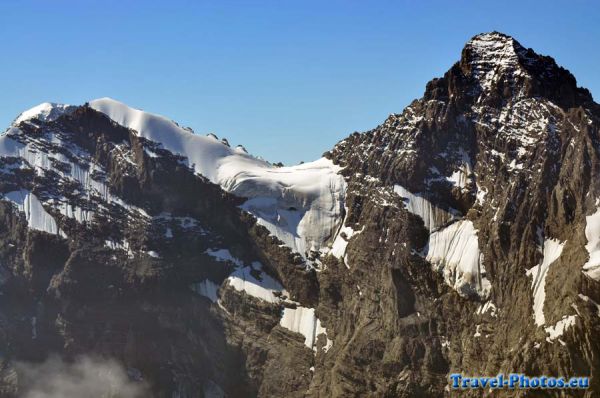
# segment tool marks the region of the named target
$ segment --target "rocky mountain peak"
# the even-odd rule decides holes
[[[393,115],[380,126],[362,135],[354,135],[338,144],[331,153],[332,159],[344,166],[346,175],[365,179],[369,184],[394,187],[410,203],[425,203],[435,210],[423,215],[424,228],[432,232],[427,256],[435,261],[431,243],[443,233],[454,234],[448,225],[458,229],[470,227],[469,222],[484,236],[487,225],[492,225],[491,231],[502,236],[499,252],[511,257],[510,235],[523,236],[523,230],[535,231],[546,224],[546,206],[553,200],[545,195],[554,190],[565,206],[554,211],[569,221],[574,219],[573,194],[556,187],[561,171],[555,164],[579,164],[582,170],[585,164],[576,143],[584,148],[588,132],[598,108],[587,91],[577,87],[575,78],[552,59],[527,49],[512,37],[496,32],[476,35],[466,44],[460,60],[442,77],[429,82],[423,98],[416,100],[399,115]],[[489,292],[484,279],[474,282],[448,270],[447,283],[468,296],[473,293],[485,300]],[[486,260],[462,263],[464,274],[477,275],[473,270],[492,270],[496,263],[487,253]],[[517,217],[516,203],[526,202],[523,194],[529,190],[540,194],[526,203],[528,216],[522,219]],[[524,236],[533,248],[539,241],[535,233]],[[552,231],[547,235],[555,237],[560,233]],[[534,256],[536,251],[527,251],[527,255]],[[573,147],[565,146],[572,139]],[[530,269],[532,262],[522,266]],[[362,189],[363,182],[356,184]],[[532,220],[529,226],[525,220]]]
[[[529,96],[530,92],[531,81],[535,79],[535,73],[531,73],[531,68],[540,58],[536,53],[523,47],[520,43],[510,36],[497,32],[478,34],[467,42],[463,49],[459,63],[460,69],[472,87],[464,91],[476,99],[476,102],[489,102],[490,97],[494,103],[498,99],[502,99],[501,103],[508,99],[517,99]],[[557,65],[552,61],[549,68],[543,68],[543,72],[553,68]]]
[[[461,63],[466,67],[470,67],[469,73],[478,80],[485,80],[491,78],[495,74],[511,69],[517,69],[521,60],[528,61],[527,50],[511,37],[502,33],[496,32],[478,34],[468,41],[462,51]]]
[[[530,48],[526,48],[511,36],[495,31],[494,32],[478,34],[468,41],[462,51],[461,58],[457,66],[470,83],[474,83],[473,87],[465,92],[474,97],[476,102],[501,104],[509,100],[516,101],[526,98],[545,98],[564,108],[574,107],[591,102],[592,98],[588,90],[578,87],[575,77],[567,70],[559,66],[552,57],[540,55]]]

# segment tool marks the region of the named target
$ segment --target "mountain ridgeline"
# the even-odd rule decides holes
[[[98,391],[111,397],[451,397],[448,374],[487,375],[522,373],[533,376],[590,376],[590,389],[564,392],[497,390],[492,396],[554,396],[593,397],[600,394],[600,245],[600,107],[568,71],[504,34],[493,32],[475,36],[464,47],[460,60],[442,77],[428,82],[424,95],[371,131],[351,134],[315,162],[278,168],[212,135],[202,136],[169,120],[103,97],[78,107],[46,103],[22,113],[0,137],[0,397],[44,397],[55,379],[67,386],[74,371],[92,375],[61,395]],[[489,390],[467,390],[462,397],[488,396]],[[98,386],[93,380],[120,376]],[[38,377],[49,368],[52,377]]]

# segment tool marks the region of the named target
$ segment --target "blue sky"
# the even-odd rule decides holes
[[[553,57],[577,76],[579,85],[589,88],[597,100],[600,94],[600,3],[592,1],[341,1],[163,1],[35,1],[0,1],[0,89],[0,125],[6,126],[22,111],[44,101],[80,104],[98,97],[110,96],[138,108],[167,116],[202,133],[213,132],[267,159],[289,164],[315,159],[352,131],[365,131],[381,123],[389,113],[400,112],[410,101],[421,96],[427,81],[442,74],[459,58],[464,42],[477,33],[496,30],[515,36],[524,46]]]

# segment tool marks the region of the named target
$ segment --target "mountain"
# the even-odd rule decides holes
[[[169,120],[104,97],[77,107],[46,103],[22,113],[0,137],[0,343],[0,396],[21,396],[73,384],[62,396],[103,388],[121,396],[191,397],[450,397],[448,374],[495,375],[499,372],[557,376],[591,376],[589,390],[569,390],[569,396],[592,397],[600,393],[600,340],[595,337],[600,327],[600,107],[568,71],[504,34],[493,32],[475,36],[464,47],[460,60],[442,77],[429,82],[422,97],[369,132],[351,134],[316,161],[291,167],[277,167],[214,135],[202,136]],[[560,391],[545,390],[527,396],[563,396]],[[524,396],[523,392],[503,390],[496,396]],[[487,390],[462,391],[463,396],[482,396]],[[113,378],[98,386],[98,374]],[[73,383],[73,374],[86,376]]]

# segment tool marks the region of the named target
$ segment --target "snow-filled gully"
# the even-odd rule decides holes
[[[429,241],[423,253],[434,269],[442,274],[446,283],[453,288],[460,294],[464,296],[475,294],[484,300],[489,294],[491,285],[485,274],[482,255],[479,249],[477,232],[471,220],[459,219],[456,211],[446,211],[434,205],[422,195],[413,193],[399,185],[395,185],[394,190],[404,201],[407,211],[420,217],[429,231]]]

